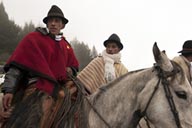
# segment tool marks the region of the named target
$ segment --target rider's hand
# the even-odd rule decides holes
[[[66,68],[67,73],[70,73],[68,74],[73,75],[73,72],[71,68],[69,67]]]
[[[7,110],[11,107],[11,103],[13,98],[13,94],[11,93],[5,93],[3,97],[3,107],[6,111]]]

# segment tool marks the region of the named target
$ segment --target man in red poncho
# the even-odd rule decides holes
[[[59,127],[64,124],[62,124],[63,120],[67,120],[64,116],[71,108],[69,107],[73,106],[71,102],[65,103],[65,101],[68,101],[64,95],[67,92],[65,87],[68,80],[67,73],[75,76],[78,70],[78,62],[70,45],[64,37],[62,36],[61,29],[64,29],[65,25],[68,23],[68,19],[65,18],[63,13],[61,9],[54,4],[49,11],[47,15],[43,20],[47,27],[48,28],[37,28],[35,32],[30,33],[26,36],[21,41],[7,62],[4,68],[6,72],[5,80],[2,89],[3,94],[4,92],[3,101],[3,106],[5,111],[11,112],[11,116],[4,122],[4,127],[9,128],[25,128],[29,127],[42,128],[52,128]],[[62,107],[64,104],[71,105],[67,108]]]

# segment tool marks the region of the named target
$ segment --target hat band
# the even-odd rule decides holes
[[[185,48],[182,50],[192,50],[192,48]]]

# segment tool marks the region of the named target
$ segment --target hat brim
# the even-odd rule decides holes
[[[109,42],[115,42],[118,46],[120,49],[121,51],[123,48],[123,47],[122,43],[115,40],[107,40],[105,41],[104,42],[104,46],[106,47]]]
[[[63,23],[66,24],[68,23],[68,19],[64,18],[65,17],[55,16],[48,16],[44,18],[43,21],[46,25],[47,24],[48,18],[53,17],[57,17],[61,18]]]
[[[192,55],[192,51],[190,50],[182,50],[177,53],[187,53],[187,54],[191,53]]]

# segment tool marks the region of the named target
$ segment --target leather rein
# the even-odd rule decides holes
[[[168,102],[171,109],[171,111],[174,117],[175,122],[177,126],[177,128],[182,128],[180,121],[178,112],[176,108],[175,102],[174,102],[172,94],[170,90],[169,85],[168,77],[173,76],[180,71],[178,69],[174,69],[172,72],[168,72],[164,71],[159,67],[161,66],[155,65],[154,67],[158,72],[157,76],[158,74],[159,79],[157,83],[149,100],[147,103],[147,104],[144,110],[139,117],[144,118],[148,127],[149,128],[151,128],[147,118],[145,115],[146,115],[147,107],[148,109],[150,102],[151,104],[152,99],[156,92],[159,87],[160,83],[161,82],[163,86],[166,97]],[[173,61],[172,63],[174,65],[175,65]],[[141,127],[140,125],[139,127]]]

